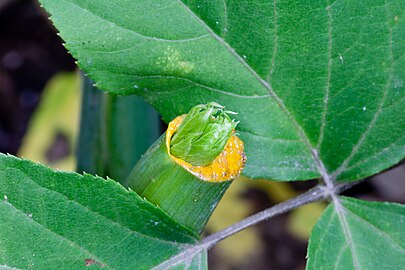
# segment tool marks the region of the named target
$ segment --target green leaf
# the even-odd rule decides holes
[[[309,244],[307,269],[341,269],[347,270],[352,269],[361,270],[398,269],[405,265],[405,206],[393,203],[370,202],[344,197],[342,197],[329,206],[315,227],[312,233]]]
[[[0,243],[0,269],[88,269],[85,264],[92,265],[97,269],[149,269],[158,265],[197,241],[197,236],[175,222],[160,209],[141,198],[136,193],[127,190],[112,180],[106,180],[86,174],[84,176],[74,173],[55,171],[32,162],[0,154]],[[205,265],[206,255],[201,253],[183,264],[191,263]]]
[[[306,179],[328,175],[341,180],[354,180],[374,174],[396,163],[405,156],[405,117],[403,113],[405,90],[404,84],[405,76],[405,2],[401,0],[337,1],[200,1],[183,0],[142,1],[122,0],[118,1],[100,0],[41,0],[72,54],[79,60],[78,64],[96,81],[99,88],[115,93],[141,95],[161,113],[166,121],[189,110],[193,105],[215,101],[238,113],[238,130],[246,145],[247,162],[245,172],[249,176],[283,180]]]
[[[161,121],[157,112],[148,104],[140,98],[135,96],[116,96],[104,93],[94,87],[92,82],[85,76],[84,79],[79,142],[77,149],[78,162],[77,167],[78,172],[85,172],[98,175],[103,177],[108,176],[122,183],[126,179],[133,167],[141,156],[148,148],[159,136],[162,132],[160,128]]]

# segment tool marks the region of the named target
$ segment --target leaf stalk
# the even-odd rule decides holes
[[[167,269],[189,259],[204,250],[208,250],[216,244],[224,239],[237,233],[253,225],[289,211],[301,206],[314,202],[329,199],[332,194],[335,196],[339,193],[344,191],[359,183],[360,181],[357,182],[343,183],[335,185],[333,189],[333,193],[330,192],[329,188],[321,184],[296,197],[271,207],[246,218],[218,232],[212,234],[206,237],[199,243],[188,247],[178,254],[172,257],[153,269]]]

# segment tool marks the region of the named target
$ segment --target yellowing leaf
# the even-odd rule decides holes
[[[42,163],[63,170],[74,170],[75,166],[75,147],[76,135],[78,128],[81,92],[81,82],[79,74],[75,71],[70,73],[60,73],[54,76],[48,83],[43,91],[40,104],[33,115],[19,151],[18,156]],[[55,161],[50,160],[47,156],[54,145],[61,136],[66,141],[67,155]]]

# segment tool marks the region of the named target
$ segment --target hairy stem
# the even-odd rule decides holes
[[[336,184],[334,188],[332,193],[329,187],[324,186],[326,185],[319,185],[296,197],[281,203],[248,217],[239,222],[232,225],[216,233],[210,235],[205,238],[198,244],[187,247],[183,251],[167,260],[153,269],[168,269],[173,266],[177,265],[189,260],[194,256],[203,250],[207,250],[222,240],[243,230],[262,221],[267,220],[273,217],[284,213],[303,205],[322,200],[327,199],[353,186],[361,181],[356,182]]]
[[[208,236],[202,240],[201,244],[204,244],[208,249],[220,241],[234,234],[260,222],[271,218],[278,215],[289,211],[295,208],[317,201],[329,198],[331,194],[329,192],[329,188],[322,185],[319,185],[298,196],[269,208],[246,218],[241,221],[230,226],[219,232],[212,234]],[[334,189],[336,194],[337,194],[357,184],[362,181],[356,181],[358,182],[344,183],[336,185]]]
[[[319,185],[296,197],[284,202],[278,204],[244,219],[228,227],[221,231],[212,234],[203,239],[200,243],[187,247],[183,251],[157,266],[153,269],[168,269],[174,266],[190,260],[196,255],[204,250],[207,250],[219,242],[230,236],[235,234],[249,227],[258,223],[289,211],[300,206],[314,202],[324,200],[330,198],[357,184],[362,181],[358,181],[356,182],[336,184],[331,192],[330,187],[323,185]]]
[[[228,227],[223,230],[210,235],[205,238],[198,244],[187,247],[183,251],[167,260],[153,269],[168,269],[184,262],[188,261],[196,255],[204,250],[207,250],[222,240],[260,222],[289,211],[300,206],[314,202],[326,199],[347,189],[358,183],[357,181],[353,183],[344,183],[336,185],[331,193],[330,188],[323,185],[319,185],[296,197],[284,202],[278,204],[244,219]]]
[[[210,235],[203,239],[201,243],[206,245],[208,248],[214,245],[220,241],[251,226],[268,219],[281,214],[289,211],[300,206],[324,199],[327,195],[323,187],[324,186],[317,186],[298,196],[257,213],[244,219],[239,222],[232,225],[219,232]]]

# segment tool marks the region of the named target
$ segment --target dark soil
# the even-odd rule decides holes
[[[38,103],[42,91],[47,81],[56,73],[75,69],[74,61],[63,46],[61,39],[57,36],[54,28],[44,12],[40,9],[36,1],[22,0],[0,0],[0,7],[0,152],[14,154],[16,153],[26,129],[31,114]]]

